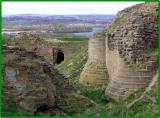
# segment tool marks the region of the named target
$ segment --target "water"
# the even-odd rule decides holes
[[[10,35],[14,36],[18,33],[23,32],[34,32],[32,31],[2,31],[2,34],[5,35]]]
[[[94,33],[100,32],[104,29],[102,28],[92,28],[92,32],[86,32],[74,33],[74,35],[79,36],[85,36],[90,37],[94,35]]]
[[[94,33],[101,32],[104,29],[102,27],[95,27],[95,28],[92,28],[92,31],[91,32],[79,32],[79,33],[55,33],[55,34],[60,34],[61,35],[63,34],[63,35],[87,36],[87,37],[90,37],[93,36]],[[1,33],[5,35],[16,35],[17,33],[20,33],[20,32],[36,32],[36,31],[4,31]],[[45,33],[46,31],[44,31],[44,30],[40,31],[41,33]],[[54,33],[53,34],[54,34]]]

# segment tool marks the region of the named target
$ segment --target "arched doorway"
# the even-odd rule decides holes
[[[56,63],[59,64],[64,61],[64,53],[62,51],[58,51],[56,55]]]

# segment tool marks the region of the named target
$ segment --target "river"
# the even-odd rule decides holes
[[[90,32],[85,32],[71,33],[55,33],[57,34],[61,34],[66,35],[64,34],[69,35],[67,34],[78,36],[85,36],[89,37],[93,36],[94,33],[100,32],[104,29],[101,27],[96,27],[92,28],[92,31]],[[35,31],[2,31],[2,34],[7,35],[14,35],[21,32],[37,32]],[[45,33],[45,31],[40,31],[41,33]]]
[[[100,32],[104,29],[102,28],[92,28],[92,32],[86,32],[74,33],[74,35],[79,36],[85,36],[89,37],[93,36],[94,33]]]

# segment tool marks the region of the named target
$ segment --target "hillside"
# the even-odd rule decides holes
[[[111,24],[109,24],[103,32],[95,34],[94,36],[90,38],[88,46],[88,58],[85,65],[84,62],[78,61],[76,60],[81,60],[85,57],[83,55],[78,57],[74,56],[57,66],[58,70],[68,77],[73,86],[85,96],[89,97],[90,99],[94,101],[96,105],[91,108],[86,110],[84,114],[91,115],[120,115],[124,116],[137,115],[135,116],[144,115],[151,115],[153,116],[158,114],[158,109],[157,102],[158,98],[157,91],[157,76],[156,78],[158,52],[157,43],[158,39],[157,34],[157,3],[147,3],[143,4],[140,4],[126,9],[119,12],[116,17]],[[102,76],[103,72],[105,60],[106,60],[107,73],[109,74],[109,77]],[[105,91],[105,93],[103,88],[97,86],[104,84],[105,77],[109,81]],[[81,53],[78,51],[73,55],[78,55]],[[105,54],[105,58],[103,52],[106,47]],[[106,43],[104,47],[103,42]],[[80,67],[84,67],[83,70]],[[81,69],[83,73],[80,73]],[[143,12],[145,10],[148,12]]]
[[[160,115],[158,109],[158,27],[158,4],[156,3],[144,3],[133,6],[120,11],[112,22],[106,26],[104,30],[95,34],[89,39],[85,37],[66,37],[62,36],[58,38],[52,37],[45,38],[33,32],[25,32],[17,33],[13,38],[7,37],[3,39],[3,44],[2,49],[3,55],[2,72],[2,114],[6,116],[25,115],[29,116],[33,115],[40,116],[104,116],[121,116],[125,117],[130,116],[156,116]],[[85,19],[89,16],[79,16]],[[55,16],[59,19],[64,16]],[[104,16],[100,16],[101,20]]]
[[[87,47],[77,51],[77,52],[73,54],[73,56],[59,65],[56,66],[57,69],[68,78],[71,84],[74,88],[88,98],[89,98],[93,101],[95,105],[94,106],[90,108],[86,108],[86,111],[82,114],[89,115],[95,115],[99,116],[102,115],[106,115],[113,116],[111,115],[126,116],[134,116],[132,115],[139,116],[147,116],[145,115],[153,116],[158,115],[157,91],[158,89],[156,84],[145,94],[143,98],[137,101],[132,107],[128,109],[127,106],[129,104],[135,100],[136,99],[140,97],[144,90],[145,89],[142,89],[136,92],[129,96],[127,100],[121,102],[117,102],[112,99],[104,97],[104,89],[100,88],[94,88],[83,86],[84,85],[78,83],[79,77],[82,70],[87,60]]]

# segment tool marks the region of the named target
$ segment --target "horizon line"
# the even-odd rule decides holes
[[[74,16],[79,15],[117,15],[115,14],[98,14],[94,13],[96,14],[2,14],[2,18],[4,16],[13,16],[24,15],[28,16],[26,15],[40,15],[53,16],[62,16],[60,15],[65,16],[72,16],[76,15]]]

